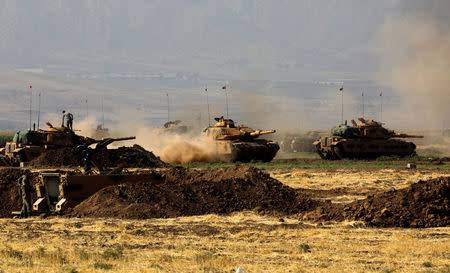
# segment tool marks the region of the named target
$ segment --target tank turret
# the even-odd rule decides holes
[[[343,125],[336,126],[331,129],[331,136],[321,138],[313,143],[316,147],[317,151],[322,158],[329,159],[354,158],[375,158],[384,155],[394,155],[405,156],[414,154],[416,147],[414,143],[396,139],[399,138],[423,138],[423,136],[403,134],[384,128],[381,123],[372,119],[366,120],[363,118],[358,118],[359,124],[354,120],[350,120],[353,126]]]
[[[273,141],[257,138],[263,135],[272,134],[276,132],[275,130],[255,130],[249,127],[240,125],[236,126],[233,120],[221,117],[219,118],[215,118],[216,122],[214,126],[206,128],[204,131],[205,135],[215,140],[216,146],[216,151],[224,161],[240,161],[244,162],[254,160],[271,161],[275,156],[279,149],[279,145]]]
[[[205,131],[206,135],[211,137],[216,140],[249,140],[254,139],[262,135],[271,134],[275,133],[277,130],[255,130],[246,126],[235,126],[234,121],[230,119],[225,119],[222,117],[218,118],[215,118],[216,124],[212,127],[207,128]]]
[[[401,138],[423,138],[423,136],[403,134],[401,133],[397,133],[393,130],[389,130],[383,127],[382,123],[375,121],[371,119],[367,121],[362,118],[358,118],[361,124],[357,124],[354,120],[350,120],[353,126],[343,125],[336,126],[332,128],[331,132],[332,136],[335,136],[349,138],[367,138],[378,139]]]

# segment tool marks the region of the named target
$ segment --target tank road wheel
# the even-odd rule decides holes
[[[336,159],[340,160],[344,158],[344,152],[342,151],[342,147],[340,146],[334,146],[333,148],[333,152],[335,156],[335,160]]]
[[[317,148],[317,153],[318,153],[321,159],[327,159],[327,157],[318,149]]]
[[[19,151],[15,156],[16,159],[19,163],[20,165],[21,162],[25,162],[26,160],[26,156],[24,151],[22,150],[23,151]]]

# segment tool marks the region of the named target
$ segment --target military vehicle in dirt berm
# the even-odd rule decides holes
[[[262,139],[257,139],[260,135],[272,134],[276,132],[275,130],[262,131],[260,130],[255,130],[245,126],[235,126],[234,121],[230,119],[226,119],[222,118],[214,118],[217,122],[214,126],[206,128],[204,131],[205,135],[212,138],[215,142],[216,151],[215,151],[221,160],[232,162],[240,161],[241,162],[248,162],[253,160],[257,160],[267,162],[271,161],[275,156],[280,148],[278,144],[270,140]]]
[[[32,160],[40,155],[45,151],[49,149],[54,149],[66,147],[70,147],[74,148],[80,145],[88,145],[101,142],[112,138],[95,139],[88,137],[78,135],[68,128],[64,127],[55,128],[49,122],[45,123],[49,126],[49,130],[25,130],[16,132],[12,141],[6,143],[4,152],[6,157],[22,162],[27,162]],[[128,140],[135,139],[135,137],[127,137],[123,138],[113,138],[114,141]]]
[[[349,126],[345,124],[333,127],[331,130],[331,136],[322,137],[313,143],[320,157],[324,159],[362,158],[375,158],[381,156],[389,156],[393,155],[402,156],[409,156],[415,154],[416,144],[398,139],[399,138],[423,138],[423,136],[419,136],[396,133],[383,127],[382,124],[371,119],[367,121],[362,118],[358,118],[361,124],[357,124],[354,120],[351,121],[353,126]]]

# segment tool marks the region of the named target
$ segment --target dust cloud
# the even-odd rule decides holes
[[[177,164],[191,162],[207,162],[216,161],[220,159],[218,155],[215,150],[215,145],[211,140],[204,137],[198,137],[197,140],[186,141],[186,140],[181,141],[177,141],[169,143],[164,149],[162,153],[161,158],[164,162],[173,163]]]
[[[208,162],[217,161],[223,159],[216,152],[216,144],[212,139],[203,135],[196,133],[177,134],[164,133],[159,131],[159,129],[145,128],[139,128],[134,131],[129,131],[130,127],[127,126],[128,129],[117,130],[113,132],[112,137],[136,136],[136,140],[132,141],[123,141],[111,144],[108,148],[116,148],[120,146],[130,146],[137,144],[152,152],[159,157],[165,162],[174,164],[178,164],[190,162]],[[79,120],[74,120],[74,127],[75,133],[85,136],[94,137],[95,132],[98,122],[94,117],[90,117]],[[46,114],[43,119],[49,122],[55,127],[60,127],[62,116],[55,114]]]
[[[380,58],[381,64],[377,79],[381,82],[391,84],[395,91],[403,97],[406,105],[402,108],[398,108],[394,114],[397,119],[409,120],[408,128],[425,128],[429,130],[420,134],[426,135],[424,139],[413,141],[418,145],[417,152],[424,154],[450,154],[450,139],[444,136],[441,130],[450,127],[449,117],[450,117],[450,60],[450,18],[447,13],[450,8],[450,2],[445,0],[422,1],[413,0],[404,2],[397,13],[387,19],[378,32],[375,40],[378,47],[377,52]]]
[[[309,121],[313,119],[308,115],[304,109],[302,100],[294,96],[282,95],[278,93],[278,89],[274,87],[272,82],[267,80],[241,80],[233,83],[234,91],[229,92],[229,97],[232,107],[230,107],[230,118],[234,119],[235,123],[245,125],[255,129],[270,130],[274,129],[278,132],[270,137],[275,137],[279,132],[303,129],[313,127],[314,123]],[[239,113],[238,117],[234,113]]]
[[[423,127],[436,129],[437,128],[449,127],[448,118],[450,114],[450,76],[450,21],[448,16],[439,16],[438,12],[448,12],[450,6],[448,1],[424,1],[422,10],[419,4],[413,4],[417,1],[412,1],[402,8],[403,14],[388,19],[378,32],[376,40],[379,45],[378,53],[381,58],[381,71],[377,77],[382,82],[389,82],[398,93],[402,95],[410,108],[409,119],[420,125],[427,124]]]
[[[75,116],[73,123],[73,128],[76,134],[78,134],[89,137],[93,137],[97,126],[98,122],[95,117],[83,118],[85,119],[77,120]],[[48,129],[46,124],[45,126],[46,121],[47,122],[51,123],[53,127],[59,127],[61,126],[62,118],[62,114],[60,115],[53,113],[46,113],[41,120],[43,121],[40,126],[41,129]]]
[[[220,156],[216,152],[216,145],[213,140],[205,136],[197,134],[170,134],[158,132],[157,130],[146,128],[141,128],[137,130],[136,137],[136,143],[151,151],[155,154],[161,157],[164,162],[176,164],[191,162],[208,162],[220,160]]]

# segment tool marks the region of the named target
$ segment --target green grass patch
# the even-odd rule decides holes
[[[315,152],[278,152],[275,158],[275,160],[280,159],[320,159],[320,156]]]
[[[375,160],[351,160],[353,159],[335,160],[309,159],[305,158],[301,159],[276,159],[270,162],[261,162],[259,161],[246,163],[238,162],[234,163],[228,162],[196,162],[181,164],[177,166],[193,168],[217,168],[235,166],[235,165],[252,166],[261,169],[269,170],[276,169],[348,169],[393,168],[406,168],[406,163],[415,163],[418,169],[450,169],[450,165],[448,162],[438,165],[433,162],[439,158],[434,158],[419,156],[409,158],[387,157],[381,157]]]

